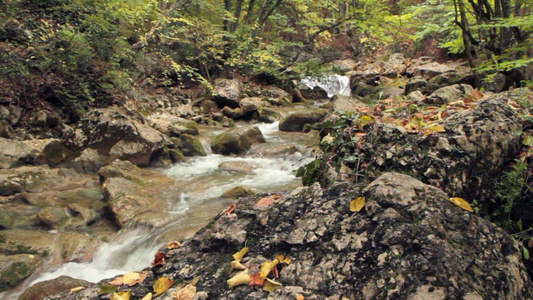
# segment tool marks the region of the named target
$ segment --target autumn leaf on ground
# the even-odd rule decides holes
[[[232,269],[243,270],[247,269],[247,267],[241,264],[240,261],[234,260],[236,261],[232,261],[231,264]]]
[[[238,252],[232,255],[235,260],[240,262],[247,253],[249,251],[249,247],[244,247]]]
[[[351,201],[350,204],[350,211],[355,212],[359,212],[364,206],[366,202],[366,200],[364,196],[361,196]]]
[[[273,292],[276,289],[281,287],[282,285],[282,284],[273,280],[267,278],[264,284],[263,289],[264,290],[269,292]]]
[[[474,211],[467,201],[459,197],[453,197],[449,198],[450,201],[460,207],[468,211],[473,212],[475,212]]]
[[[229,288],[232,288],[239,285],[246,284],[250,281],[250,275],[248,274],[249,270],[247,269],[243,271],[238,273],[227,281]]]
[[[361,130],[362,130],[366,127],[374,122],[374,117],[369,115],[365,115],[356,120],[357,127]]]
[[[232,204],[222,213],[225,214],[231,214],[236,208],[236,204]]]
[[[260,273],[255,273],[250,275],[250,279],[248,283],[249,286],[262,285],[264,284],[264,280],[261,277]]]
[[[135,272],[131,272],[133,273],[128,273],[123,275],[123,283],[128,285],[132,285],[138,283],[139,277],[140,279],[140,274]]]
[[[121,276],[118,276],[112,280],[109,284],[117,286],[125,284],[124,283],[122,274]]]
[[[431,124],[426,126],[423,128],[425,130],[437,132],[446,132],[446,130],[444,126],[442,125],[435,124]]]
[[[195,285],[189,284],[183,288],[178,291],[173,293],[172,295],[172,299],[175,300],[192,300],[194,297],[196,293],[197,289]]]
[[[112,285],[102,285],[100,290],[98,294],[100,295],[105,294],[112,293],[116,292],[117,288],[116,286]]]
[[[144,296],[141,300],[152,300],[153,295],[151,294],[153,293],[148,293],[148,294]]]
[[[125,292],[121,292],[115,293],[111,296],[111,300],[129,300],[131,295],[129,291]]]
[[[305,298],[302,294],[298,294],[296,298],[296,300],[305,300]]]
[[[155,258],[153,262],[152,261],[152,266],[164,265],[165,263],[164,253],[160,251],[159,251],[155,254]]]
[[[275,259],[271,262],[266,262],[261,265],[261,269],[260,274],[262,279],[265,279],[272,270],[274,268],[278,265],[279,261],[278,259]]]
[[[156,297],[167,291],[174,283],[175,282],[171,279],[166,277],[162,277],[158,279],[157,279],[153,286],[154,292],[157,293],[153,296]]]
[[[126,281],[124,278],[124,284],[126,284],[130,286],[133,286],[137,284],[141,283],[146,279],[148,272],[146,271],[140,273],[138,278],[130,283],[126,283]]]
[[[289,265],[291,263],[291,259],[288,257],[284,255],[277,255],[276,258],[281,264]]]
[[[78,286],[80,287],[77,287],[70,289],[69,293],[71,294],[85,289],[86,288],[82,286]]]
[[[275,201],[276,200],[272,197],[264,197],[266,198],[262,198],[256,203],[257,207],[265,207],[270,205],[274,203]]]
[[[168,245],[168,249],[175,249],[180,247],[182,245],[179,242],[175,241],[173,242],[172,242]]]

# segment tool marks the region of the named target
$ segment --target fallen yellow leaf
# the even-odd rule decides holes
[[[450,201],[460,207],[468,211],[473,212],[475,212],[474,211],[467,201],[459,197],[453,197],[449,198]]]
[[[374,122],[374,117],[369,115],[365,115],[356,120],[358,121],[355,122],[357,123],[357,127],[361,130],[363,130],[365,127]]]
[[[247,269],[247,267],[246,267],[240,263],[241,262],[234,260],[236,261],[232,261],[231,264],[232,269],[243,270]]]
[[[276,289],[282,286],[282,284],[273,280],[266,278],[266,280],[264,283],[263,290],[270,292],[272,292]]]
[[[351,201],[350,204],[350,211],[355,212],[359,212],[364,206],[366,202],[366,200],[364,196],[361,196],[356,199]]]
[[[141,300],[152,300],[152,293],[148,293],[148,294],[144,296]]]
[[[140,274],[135,272],[131,272],[133,273],[128,273],[123,275],[123,284],[131,285],[133,283],[139,280],[140,276]]]
[[[82,290],[86,288],[82,286],[80,286],[78,287],[72,288],[69,293],[71,294]]]
[[[162,277],[158,279],[157,279],[153,286],[154,292],[157,294],[153,295],[156,297],[167,291],[174,283],[175,282],[171,279],[166,277]]]
[[[261,265],[261,267],[260,274],[262,279],[265,279],[272,270],[274,268],[278,265],[279,261],[278,259],[275,259],[271,262],[266,262]]]
[[[169,249],[173,249],[178,248],[182,245],[179,242],[175,241],[173,242],[171,242],[168,246],[167,248]]]
[[[423,129],[431,131],[440,132],[446,132],[446,130],[443,125],[433,124],[426,126]]]
[[[305,298],[302,294],[298,294],[296,298],[296,300],[305,300]]]
[[[233,288],[235,286],[239,285],[246,284],[250,281],[250,277],[248,273],[249,270],[247,269],[238,273],[227,281],[229,288]]]
[[[291,259],[290,258],[283,255],[279,255],[275,257],[277,258],[276,259],[282,264],[289,265],[291,263]]]
[[[131,295],[129,291],[125,292],[120,292],[112,294],[111,299],[112,300],[129,300]]]
[[[175,300],[192,300],[196,293],[197,288],[193,285],[189,284],[188,285],[178,291],[173,293],[172,295],[172,299]]]
[[[245,247],[238,252],[233,255],[233,257],[235,260],[240,262],[249,250],[249,247]]]

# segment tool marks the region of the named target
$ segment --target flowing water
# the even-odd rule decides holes
[[[170,241],[189,237],[227,207],[233,200],[220,197],[224,192],[236,186],[246,186],[258,192],[288,191],[302,184],[300,179],[295,176],[295,170],[311,160],[305,148],[312,143],[312,137],[306,134],[278,132],[278,123],[258,125],[268,143],[259,146],[267,148],[278,145],[287,144],[296,146],[300,150],[293,154],[280,157],[261,157],[258,153],[237,157],[210,154],[204,157],[194,157],[183,163],[176,164],[167,169],[158,170],[175,180],[175,185],[169,188],[165,195],[167,210],[173,219],[168,225],[153,231],[149,231],[137,229],[121,231],[111,241],[100,246],[92,261],[88,263],[69,262],[54,270],[49,270],[45,273],[37,272],[25,282],[23,289],[38,282],[65,275],[94,282],[117,275],[148,267],[158,249]],[[229,172],[220,169],[219,164],[229,161],[242,161],[253,165],[257,168],[248,173]],[[207,132],[207,138],[222,131],[222,130]],[[16,299],[13,293],[7,299]]]
[[[349,77],[335,74],[319,78],[315,77],[307,77],[301,81],[312,89],[317,86],[322,88],[328,93],[328,97],[332,97],[338,94],[340,95],[351,96],[350,82]]]

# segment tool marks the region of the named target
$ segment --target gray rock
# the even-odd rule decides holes
[[[279,124],[279,131],[287,131],[291,132],[298,131],[303,131],[305,125],[308,124],[312,125],[318,122],[326,116],[328,112],[321,110],[307,110],[303,111],[297,111],[290,114],[281,120]]]
[[[264,143],[265,139],[262,134],[258,127],[254,126],[252,127],[247,127],[237,128],[231,129],[223,133],[216,136],[212,139],[211,145],[213,152],[225,155],[234,154],[241,154],[250,149],[251,145],[255,143]]]
[[[12,227],[14,222],[14,216],[11,212],[7,210],[3,207],[0,207],[0,229],[8,229]]]
[[[354,97],[345,96],[341,95],[336,95],[332,97],[332,104],[330,110],[331,113],[337,113],[350,111],[354,111],[357,109],[355,108],[369,107],[364,103],[362,102],[358,99]]]
[[[464,98],[468,95],[473,92],[474,89],[469,85],[463,84],[456,84],[451,86],[446,86],[437,90],[427,97],[424,102],[428,104],[440,105],[443,104],[448,104],[452,102],[460,100]]]
[[[226,106],[232,108],[238,108],[240,105],[240,101],[241,91],[240,82],[236,79],[230,80],[232,79],[217,78],[214,83],[214,94],[213,99],[218,106],[222,108]]]
[[[26,254],[10,255],[6,255],[0,254],[0,292],[10,289],[14,288],[16,286],[33,273],[36,269],[42,265],[43,259],[38,255]]]
[[[2,138],[0,138],[0,169],[5,168],[12,168],[20,166],[26,164],[33,164],[39,155],[39,151],[25,143],[25,142]]]
[[[248,174],[252,173],[253,171],[259,168],[259,166],[255,164],[244,161],[227,161],[219,164],[218,168],[221,170],[231,172],[241,173]]]
[[[37,216],[37,221],[43,224],[50,229],[56,229],[64,227],[70,223],[70,215],[66,209],[62,207],[46,207],[39,212]]]
[[[412,92],[417,91],[424,90],[428,83],[424,78],[420,77],[414,77],[409,80],[405,87],[405,95],[409,95]]]

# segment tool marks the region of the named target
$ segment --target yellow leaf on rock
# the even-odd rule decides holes
[[[302,294],[298,294],[296,298],[296,300],[305,300],[305,298]]]
[[[453,197],[449,198],[450,201],[460,207],[468,211],[473,212],[475,212],[474,211],[467,201],[459,197]]]
[[[233,288],[235,286],[244,284],[248,284],[249,280],[250,282],[250,277],[248,273],[248,269],[238,273],[227,281],[229,288]]]
[[[194,297],[196,293],[197,288],[193,285],[189,284],[188,285],[178,291],[173,293],[172,295],[172,299],[175,300],[192,300]]]
[[[85,287],[81,286],[73,288],[72,288],[69,293],[71,294],[85,289]]]
[[[141,300],[152,300],[153,295],[151,294],[153,293],[148,293],[148,294],[144,296]]]
[[[430,124],[432,125],[425,126],[423,129],[431,131],[440,132],[446,132],[445,126],[436,124]]]
[[[279,260],[277,259],[275,259],[271,262],[266,262],[261,265],[261,267],[260,274],[262,279],[265,279],[272,270],[274,268],[279,264]]]
[[[283,255],[279,255],[275,257],[277,258],[276,259],[282,264],[284,264],[289,265],[291,262],[290,258]]]
[[[527,135],[526,135],[522,142],[522,144],[526,146],[531,146],[529,147],[533,146],[533,136]]]
[[[131,295],[129,291],[125,292],[120,292],[112,294],[111,299],[112,300],[129,300]]]
[[[364,206],[366,202],[366,200],[364,196],[361,196],[356,199],[351,201],[350,206],[350,211],[355,212],[359,212]]]
[[[155,296],[156,297],[167,291],[174,283],[175,282],[171,279],[166,277],[162,277],[158,279],[157,279],[153,286],[154,292],[156,293]]]
[[[249,250],[249,247],[244,247],[242,250],[234,254],[233,257],[235,260],[240,262]]]
[[[361,117],[356,121],[358,129],[362,130],[367,126],[373,123],[374,121],[374,117],[369,115],[365,115]]]
[[[243,270],[247,269],[247,267],[246,267],[240,263],[241,262],[234,260],[236,261],[232,261],[231,264],[232,269]]]
[[[140,276],[140,274],[135,272],[131,272],[133,273],[128,273],[123,275],[123,284],[125,284],[129,285],[139,280]]]
[[[282,286],[282,284],[273,280],[266,278],[266,280],[264,283],[263,290],[270,292],[272,292],[276,289]]]
[[[179,242],[175,241],[173,242],[172,242],[168,245],[168,249],[173,249],[178,248],[182,245]]]

